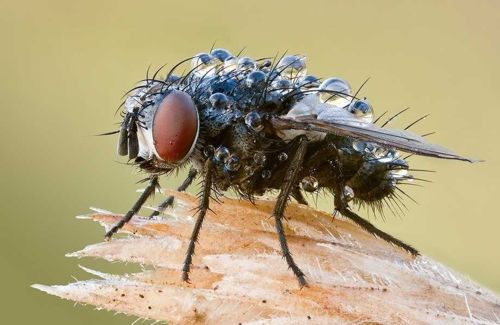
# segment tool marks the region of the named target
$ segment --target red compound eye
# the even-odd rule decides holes
[[[197,138],[199,124],[197,110],[190,96],[184,92],[180,91],[173,91],[166,96],[160,104],[154,116],[152,130],[154,145],[159,158],[170,163],[178,163],[185,159],[190,152]]]

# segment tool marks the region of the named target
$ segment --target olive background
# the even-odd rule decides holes
[[[428,140],[445,145],[462,154],[486,160],[475,164],[416,157],[410,159],[412,168],[438,170],[437,174],[418,174],[433,181],[423,187],[404,188],[419,204],[406,200],[409,211],[401,218],[387,212],[386,219],[371,219],[381,228],[415,246],[424,253],[500,293],[500,245],[498,209],[499,166],[498,93],[500,86],[500,3],[496,1],[186,1],[1,1],[0,32],[2,42],[0,91],[1,145],[0,303],[3,323],[88,324],[130,324],[135,318],[101,312],[47,295],[30,288],[32,283],[61,284],[91,277],[78,268],[78,264],[118,273],[137,270],[138,266],[65,258],[64,254],[102,240],[103,231],[97,224],[74,219],[76,215],[89,212],[89,205],[124,213],[133,203],[141,176],[115,154],[116,137],[94,137],[97,133],[114,130],[119,119],[113,115],[125,91],[144,76],[149,65],[154,69],[166,63],[170,66],[198,52],[208,51],[214,43],[235,53],[245,46],[244,54],[256,57],[274,56],[285,51],[307,55],[309,72],[320,77],[338,76],[347,79],[355,89],[367,78],[372,78],[360,94],[369,97],[377,115],[388,109],[393,114],[408,106],[413,107],[392,125],[401,128],[428,112],[432,115],[411,129],[418,133],[438,132]],[[332,210],[330,198],[319,196],[318,207]],[[162,186],[173,188],[181,179],[163,179]]]

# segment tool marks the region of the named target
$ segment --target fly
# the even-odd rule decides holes
[[[322,81],[306,72],[305,57],[297,55],[285,55],[275,60],[234,56],[226,49],[215,49],[208,53],[201,53],[178,64],[163,78],[158,78],[158,72],[144,80],[130,92],[123,106],[123,120],[119,132],[118,153],[129,158],[139,169],[149,174],[149,184],[131,209],[104,235],[108,240],[134,216],[159,185],[158,178],[190,165],[188,176],[177,190],[185,191],[197,176],[202,180],[197,217],[187,250],[182,270],[182,280],[188,281],[195,247],[211,198],[231,189],[242,198],[252,201],[255,197],[272,190],[279,191],[272,214],[283,256],[301,286],[307,285],[304,273],[295,262],[289,249],[283,226],[284,211],[290,197],[305,205],[304,193],[325,190],[332,193],[335,214],[340,213],[371,234],[377,236],[415,256],[420,254],[415,248],[382,231],[350,209],[350,204],[370,206],[374,211],[381,211],[384,205],[398,207],[406,193],[399,186],[418,178],[413,177],[407,159],[400,152],[446,159],[474,162],[441,146],[427,142],[423,137],[405,130],[390,129],[385,126],[392,118],[381,126],[375,124],[373,107],[366,98],[359,98],[347,81],[339,78],[330,78]],[[174,198],[170,196],[149,216],[153,217],[173,204]],[[192,69],[180,77],[175,74],[176,68],[190,60]]]

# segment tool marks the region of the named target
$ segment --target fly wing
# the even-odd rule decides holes
[[[330,107],[319,112],[319,114],[307,115],[274,117],[270,120],[276,130],[299,130],[307,132],[313,131],[337,135],[377,144],[383,147],[392,148],[419,155],[472,162],[476,160],[461,156],[448,149],[441,146],[427,142],[423,137],[407,131],[381,128],[371,123],[365,122],[359,119],[352,114],[343,109],[335,107]]]

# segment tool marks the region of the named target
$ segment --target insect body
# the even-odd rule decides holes
[[[198,236],[212,195],[231,189],[248,200],[272,190],[279,191],[273,215],[283,255],[302,287],[306,282],[304,274],[296,264],[288,248],[282,221],[287,202],[291,197],[303,204],[307,204],[302,193],[326,190],[332,193],[335,211],[350,219],[368,232],[404,249],[414,255],[419,254],[417,250],[377,228],[349,208],[349,203],[369,205],[379,211],[386,202],[399,200],[404,193],[397,185],[413,179],[407,161],[400,156],[400,151],[441,158],[471,161],[442,147],[425,142],[423,138],[412,133],[378,127],[373,122],[373,108],[367,100],[358,98],[346,81],[334,77],[322,81],[307,74],[303,56],[282,56],[275,64],[269,59],[254,60],[248,57],[237,57],[222,49],[216,49],[208,53],[199,54],[192,58],[192,70],[182,76],[176,76],[173,69],[163,78],[149,77],[133,90],[124,105],[124,119],[120,130],[118,149],[119,155],[126,155],[142,170],[150,174],[150,184],[130,211],[105,235],[108,239],[130,220],[158,185],[158,177],[186,165],[192,166],[188,176],[178,190],[185,190],[198,175],[203,179],[198,214],[182,270],[182,279],[187,281]],[[174,197],[168,197],[151,216],[172,204]]]

